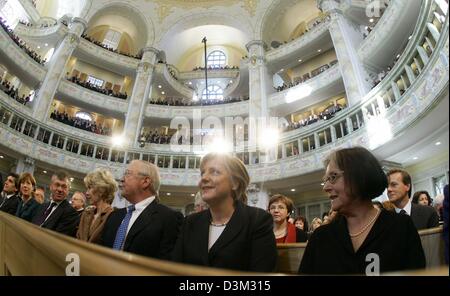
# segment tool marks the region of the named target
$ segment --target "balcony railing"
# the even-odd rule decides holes
[[[425,20],[421,26],[420,34],[412,39],[416,46],[413,51],[406,53],[389,75],[358,104],[340,112],[335,118],[326,121],[310,129],[292,131],[282,135],[279,146],[269,153],[237,151],[237,156],[247,152],[250,173],[254,182],[259,182],[295,176],[322,168],[321,157],[328,153],[330,148],[334,149],[352,143],[374,149],[383,145],[390,139],[385,135],[386,129],[390,129],[392,138],[410,128],[411,123],[424,116],[442,99],[442,93],[448,85],[448,14],[440,29],[438,38],[429,55],[420,55],[420,46],[430,32]],[[55,127],[36,121],[21,110],[17,109],[6,100],[1,102],[0,117],[0,142],[22,143],[16,147],[19,152],[43,161],[53,163],[55,159],[60,159],[60,154],[64,155],[64,161],[56,164],[82,172],[87,172],[98,166],[107,166],[119,177],[124,168],[124,164],[134,159],[142,159],[154,162],[162,168],[163,183],[169,185],[195,185],[198,179],[198,156],[191,152],[186,153],[169,151],[160,152],[146,149],[119,149],[111,148],[110,144],[102,141],[92,141],[66,133]],[[420,69],[418,74],[410,72],[407,67],[414,63]],[[428,7],[430,15],[436,10],[436,6],[432,5]]]

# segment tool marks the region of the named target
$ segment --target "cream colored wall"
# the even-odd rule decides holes
[[[196,67],[203,67],[205,63],[204,58],[204,46],[200,46],[195,48],[190,51],[186,52],[182,57],[176,66],[180,72],[192,71]],[[212,51],[219,50],[224,52],[227,58],[226,65],[231,66],[229,67],[235,66],[239,67],[242,57],[246,55],[246,53],[239,49],[234,47],[228,46],[209,46],[207,52],[208,56]]]
[[[303,0],[288,10],[279,24],[277,32],[279,32],[279,41],[288,41],[296,27],[301,23],[304,22],[307,24],[312,20],[319,16],[321,11],[317,8],[316,0]]]
[[[316,190],[312,191],[308,191],[297,194],[299,195],[293,196],[288,196],[293,199],[295,205],[297,206],[301,206],[307,203],[319,202],[328,201],[328,198],[325,193],[321,190]]]
[[[434,197],[433,178],[438,176],[447,175],[447,180],[448,182],[449,158],[449,151],[447,150],[439,154],[431,156],[412,166],[405,167],[405,170],[408,171],[412,178],[413,188],[413,192],[424,190],[428,191],[432,197]]]
[[[75,58],[71,58],[69,62],[66,67],[65,73],[69,72],[71,74],[73,70],[77,70],[81,73],[85,73],[87,74],[103,80],[106,82],[110,82],[114,85],[117,84],[122,86],[121,91],[130,94],[132,90],[133,86],[133,82],[130,77],[124,77],[120,75],[98,68],[93,65],[80,61]]]
[[[297,78],[302,76],[307,73],[310,73],[311,71],[316,69],[323,65],[328,64],[333,61],[337,59],[336,54],[334,49],[331,49],[327,51],[316,57],[305,62],[304,62],[298,66],[288,70],[288,75],[291,79],[292,81]]]
[[[38,0],[36,3],[36,8],[42,17],[51,17],[56,18],[57,11],[58,5],[58,0]]]

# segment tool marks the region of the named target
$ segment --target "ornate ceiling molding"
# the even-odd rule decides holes
[[[177,8],[188,10],[200,8],[208,9],[209,8],[222,6],[223,7],[230,7],[237,4],[241,4],[241,7],[247,11],[252,17],[255,15],[258,4],[260,0],[246,0],[242,1],[236,0],[144,0],[147,2],[154,2],[157,6],[157,11],[158,19],[161,24],[165,19],[168,16]]]

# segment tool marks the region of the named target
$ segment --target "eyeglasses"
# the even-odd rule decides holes
[[[342,177],[344,172],[342,171],[341,171],[337,173],[331,173],[330,175],[326,176],[325,175],[322,179],[323,186],[324,185],[328,182],[330,182],[330,184],[335,184],[340,177]]]
[[[130,170],[127,169],[127,171],[126,169],[123,175],[124,178],[130,176],[134,175],[134,172]],[[149,177],[149,175],[144,173],[139,172],[135,173],[140,176],[147,177]]]

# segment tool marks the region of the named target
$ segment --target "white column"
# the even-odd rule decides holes
[[[257,123],[262,121],[260,120],[268,118],[268,105],[267,98],[268,88],[270,88],[270,80],[267,68],[265,64],[265,50],[266,44],[262,41],[257,40],[249,42],[246,46],[249,54],[249,111],[249,140],[250,146],[256,145],[258,143],[259,135],[265,131],[261,130],[261,126]]]
[[[347,96],[348,103],[350,107],[358,103],[371,89],[371,79],[368,72],[366,72],[357,54],[357,49],[362,42],[363,38],[358,25],[345,17],[339,8],[339,4],[334,0],[318,0],[318,4],[324,13],[329,13],[331,18],[329,29],[338,60],[340,69],[343,79]]]
[[[129,101],[128,109],[125,122],[124,131],[124,135],[129,146],[137,146],[142,123],[145,112],[145,109],[148,103],[155,66],[156,59],[159,52],[158,50],[152,47],[145,47],[143,50],[143,56],[137,70],[137,73],[131,97]]]
[[[35,102],[33,102],[33,116],[40,121],[44,121],[47,117],[49,110],[60,81],[64,75],[64,70],[74,50],[80,42],[80,37],[88,25],[83,19],[77,18],[73,18],[69,26],[69,31],[57,48],[49,63],[48,70],[43,82],[36,95]]]
[[[30,21],[34,23],[38,23],[41,17],[36,9],[33,5],[31,0],[18,0],[18,1],[21,5],[26,13],[30,18]]]
[[[33,174],[34,174],[35,166],[35,160],[29,157],[18,158],[15,170],[15,173],[20,175],[21,174],[25,172],[27,172]]]

